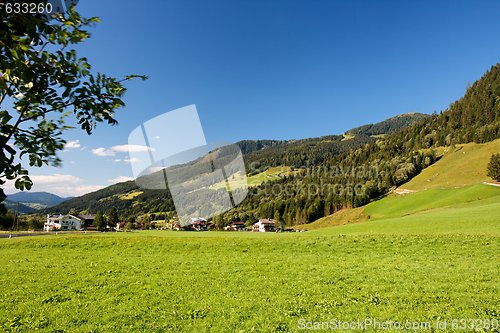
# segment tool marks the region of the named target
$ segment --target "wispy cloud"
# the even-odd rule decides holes
[[[112,147],[111,150],[117,152],[143,152],[154,151],[154,149],[146,146],[140,145],[127,144],[123,145],[117,145]]]
[[[103,157],[112,156],[116,155],[115,154],[115,152],[111,150],[102,147],[98,148],[92,149],[92,153],[95,155]]]
[[[130,159],[124,159],[124,162],[126,163],[133,164],[131,163],[136,163],[140,161],[140,159],[134,157]]]
[[[126,145],[117,145],[110,148],[99,147],[99,148],[92,149],[92,154],[103,157],[115,156],[117,152],[118,153],[125,153],[129,152],[134,153],[139,153],[143,152],[154,151],[154,149],[146,146],[138,145],[124,144]],[[136,162],[133,157],[131,160],[123,159],[122,161],[128,163],[132,163]],[[118,162],[119,159],[116,159],[113,161]]]
[[[33,186],[30,192],[37,192],[41,191],[48,192],[64,197],[74,196],[78,196],[101,189],[105,186],[99,185],[92,185],[84,184],[85,180],[77,176],[66,174],[52,174],[48,175],[30,175],[30,178],[33,182]],[[13,181],[9,181],[4,185],[7,193],[14,193],[19,191],[14,188]]]

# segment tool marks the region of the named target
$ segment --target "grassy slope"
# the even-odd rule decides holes
[[[408,195],[404,198],[387,198],[377,203],[384,204],[383,208],[372,206],[368,206],[364,213],[368,211],[376,212],[379,218],[364,219],[365,223],[351,224],[336,228],[329,228],[328,233],[353,233],[436,234],[446,233],[453,234],[489,234],[500,236],[500,189],[495,188],[484,185],[478,185],[464,189],[446,190],[435,190],[431,193],[422,192],[420,198],[413,198],[416,194]],[[452,199],[457,199],[453,204]]]
[[[391,195],[362,207],[351,210],[346,210],[323,218],[311,224],[300,226],[304,229],[311,230],[334,226],[342,226],[331,229],[335,233],[349,233],[353,232],[374,233],[384,232],[399,233],[428,233],[435,232],[482,233],[490,231],[500,235],[500,188],[481,184],[461,188],[428,190],[405,195]]]
[[[433,225],[438,229],[461,230],[465,232],[481,232],[490,228],[499,230],[500,188],[479,184],[484,181],[492,180],[486,176],[486,166],[492,154],[500,151],[500,139],[489,143],[481,144],[470,143],[458,146],[453,150],[441,147],[435,151],[443,157],[432,166],[426,169],[400,188],[419,192],[403,195],[392,194],[382,199],[356,209],[341,211],[298,228],[310,230],[368,221],[378,221],[367,226],[359,226],[343,228],[337,232],[361,231],[366,232],[380,230],[405,232],[420,231]],[[396,222],[400,220],[407,222],[402,229]],[[442,228],[445,224],[451,224],[446,227]],[[468,223],[475,220],[477,223]],[[386,223],[387,227],[382,226]]]
[[[479,144],[471,143],[457,146],[454,150],[449,150],[440,161],[425,169],[416,177],[409,182],[400,187],[403,189],[418,190],[457,187],[475,184],[485,181],[491,180],[486,174],[486,167],[492,154],[500,152],[500,139],[484,144]]]

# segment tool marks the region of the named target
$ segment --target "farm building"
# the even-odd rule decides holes
[[[229,224],[229,225],[225,227],[225,230],[236,231],[243,231],[247,228],[245,228],[245,223],[241,221],[234,221]]]
[[[92,229],[95,216],[93,215],[69,215],[71,214],[64,215],[60,214],[58,215],[47,215],[47,220],[44,224],[43,231],[62,230],[77,230]]]
[[[205,219],[201,218],[197,217],[199,218],[191,218],[189,226],[194,230],[198,231],[207,230],[207,222]]]
[[[183,225],[177,221],[174,221],[172,225],[172,229],[175,230],[193,230],[200,231],[207,230],[208,226],[207,221],[204,219],[199,217],[195,218],[191,217],[187,224]]]
[[[275,225],[276,223],[274,219],[259,219],[259,221],[253,224],[252,227],[252,231],[255,232],[274,232],[275,230]]]

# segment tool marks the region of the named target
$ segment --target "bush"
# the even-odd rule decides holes
[[[500,181],[500,154],[493,154],[491,157],[490,161],[487,168],[487,175],[496,181]]]

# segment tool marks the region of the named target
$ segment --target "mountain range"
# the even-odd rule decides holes
[[[295,140],[244,140],[236,143],[242,151],[249,176],[253,176],[264,171],[261,167],[270,168],[284,165],[296,168],[308,165],[319,164],[337,155],[377,140],[368,133],[388,134],[420,121],[427,119],[432,116],[419,113],[409,113],[397,116],[375,124],[371,124],[359,127],[345,133],[357,133],[348,137],[343,134]],[[126,215],[146,213],[151,212],[171,211],[175,209],[169,193],[165,191],[143,189],[138,186],[135,181],[127,181],[109,186],[103,189],[64,201],[43,211],[51,213],[67,213],[71,208],[88,213],[95,213],[100,210],[105,211],[109,207],[113,206]],[[373,129],[373,130],[362,130],[362,128]]]
[[[17,193],[8,195],[5,204],[6,208],[14,210],[20,213],[33,213],[39,210],[59,204],[66,200],[70,199],[72,198],[63,198],[54,194],[46,192],[19,192]]]
[[[500,138],[500,65],[496,64],[468,88],[463,96],[438,114],[428,115],[417,113],[408,113],[390,118],[379,123],[364,125],[350,130],[343,134],[296,140],[245,140],[237,143],[243,153],[247,171],[249,189],[247,198],[238,206],[216,219],[226,221],[237,219],[245,221],[263,217],[275,217],[289,225],[309,223],[344,209],[363,206],[408,181],[439,160],[440,156],[436,151],[445,146],[451,147],[471,142],[484,143]],[[86,213],[106,212],[112,207],[116,208],[122,218],[133,219],[141,215],[175,211],[173,200],[168,190],[150,190],[141,188],[133,181],[115,184],[80,197],[69,199],[41,212],[66,213],[71,209]],[[335,184],[343,189],[343,193],[303,193],[302,189],[311,187],[326,188],[328,184]],[[271,185],[277,185],[291,189],[286,193],[273,193]],[[334,170],[344,170],[336,173],[322,174],[315,173],[318,167]],[[377,170],[360,174],[359,170]]]

